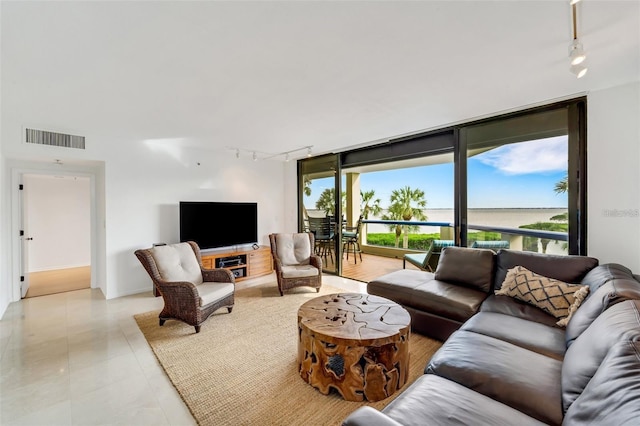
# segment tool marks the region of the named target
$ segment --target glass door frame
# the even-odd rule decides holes
[[[326,268],[328,265],[323,260],[323,272],[334,274],[342,276],[342,213],[341,196],[343,190],[342,186],[341,171],[341,156],[338,154],[328,154],[299,161],[297,164],[298,188],[298,232],[305,232],[304,221],[304,176],[311,174],[321,174],[334,175],[334,208],[335,216],[333,250],[335,254],[334,265],[334,270]]]

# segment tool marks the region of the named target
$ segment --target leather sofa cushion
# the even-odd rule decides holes
[[[593,321],[603,312],[612,306],[626,300],[640,300],[640,283],[632,278],[615,278],[598,287],[593,294],[589,295],[580,308],[575,312],[566,328],[566,344],[568,348],[580,334],[586,330]]]
[[[605,424],[616,425],[626,425],[637,424],[640,420],[640,342],[622,341],[611,348],[600,366],[584,390],[567,411],[564,420],[565,425]]]
[[[381,296],[394,301],[402,305],[406,305],[413,297],[415,288],[416,288],[434,279],[433,273],[415,270],[401,269],[381,276],[371,281],[367,284],[367,292],[370,294]]]
[[[402,305],[429,312],[436,315],[463,322],[479,311],[480,305],[487,295],[483,291],[434,279],[434,274],[421,271],[409,270],[399,270],[378,278],[367,285],[368,293],[384,297],[394,301]]]
[[[508,406],[447,379],[432,374],[428,374],[421,377],[384,409],[383,413],[400,424],[420,426],[425,425],[448,425],[452,424],[463,425],[481,424],[490,425],[539,425],[544,424],[537,420]]]
[[[488,293],[491,291],[495,255],[493,251],[484,249],[479,249],[459,247],[445,247],[442,252],[435,273],[435,278],[438,280],[461,284],[473,287]]]
[[[560,377],[562,362],[492,337],[468,331],[460,330],[451,335],[446,344],[439,349],[428,364],[426,372],[451,380],[548,424],[560,424],[562,420]]]
[[[557,319],[540,309],[524,302],[514,299],[508,296],[494,295],[490,295],[482,304],[480,308],[480,312],[495,312],[532,321],[551,326],[556,326]]]
[[[562,360],[566,349],[565,342],[565,334],[563,330],[555,327],[500,313],[488,312],[480,312],[463,324],[461,330],[470,331],[499,339],[521,347],[558,360]]]
[[[621,341],[635,342],[640,341],[640,300],[627,300],[611,307],[596,318],[593,322],[573,343],[566,351],[562,371],[562,399],[563,409],[565,413],[583,391],[602,363],[611,347]]]
[[[590,293],[593,293],[602,285],[614,279],[634,279],[632,271],[622,265],[613,263],[607,263],[609,264],[599,265],[588,272],[581,282],[582,285],[588,285],[590,288]]]
[[[478,312],[480,306],[482,302],[486,297],[486,293],[482,291],[453,284],[434,279],[415,288],[412,300],[406,305],[425,311],[427,311],[440,316],[460,321],[465,321]]]
[[[494,279],[494,283],[495,289],[500,289],[508,270],[518,265],[523,266],[527,269],[543,276],[556,279],[568,283],[580,283],[587,273],[598,265],[598,260],[592,257],[580,256],[572,256],[554,255],[508,250],[500,250],[496,256],[496,271]]]

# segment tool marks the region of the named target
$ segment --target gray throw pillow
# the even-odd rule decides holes
[[[458,283],[477,288],[487,293],[491,292],[491,286],[493,278],[494,262],[495,253],[491,250],[485,249],[478,249],[459,247],[447,247],[442,251],[435,274],[436,280]]]

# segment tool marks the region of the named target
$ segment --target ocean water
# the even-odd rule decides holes
[[[568,209],[556,208],[483,208],[479,209],[468,209],[468,217],[469,229],[473,232],[473,225],[495,226],[517,228],[522,225],[532,224],[538,222],[549,222],[551,217],[564,213]],[[446,222],[453,223],[454,219],[454,209],[426,209],[424,211],[427,216],[427,221],[436,222]],[[373,233],[381,233],[390,232],[388,226],[377,224],[368,224],[368,232]],[[439,227],[432,227],[422,226],[419,231],[421,233],[430,233],[439,232]],[[376,218],[370,217],[370,219],[381,219],[384,212]]]

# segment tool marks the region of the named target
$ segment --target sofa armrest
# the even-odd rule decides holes
[[[400,426],[402,425],[381,412],[368,406],[363,406],[352,413],[343,421],[342,426]]]

